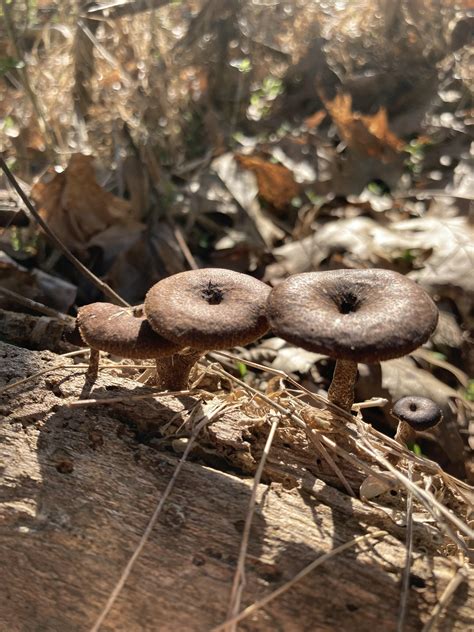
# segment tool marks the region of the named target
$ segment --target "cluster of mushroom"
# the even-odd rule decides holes
[[[83,340],[93,350],[89,374],[96,374],[99,349],[130,358],[156,358],[157,384],[164,390],[180,390],[186,388],[190,372],[196,361],[208,350],[224,349],[254,341],[271,329],[280,337],[307,350],[321,353],[337,360],[328,396],[330,401],[349,412],[353,404],[358,362],[373,363],[406,355],[424,343],[435,329],[438,318],[437,308],[427,293],[409,278],[393,271],[378,269],[313,272],[291,276],[273,289],[250,276],[223,269],[202,269],[177,274],[160,281],[149,290],[143,306],[127,309],[104,303],[96,303],[79,309],[77,324]]]
[[[270,287],[250,276],[223,269],[203,269],[176,274],[164,279],[153,286],[146,295],[144,305],[134,308],[125,308],[106,303],[96,303],[80,308],[77,319],[78,329],[83,340],[91,349],[91,359],[88,374],[90,379],[96,379],[100,350],[135,359],[154,358],[157,370],[156,383],[163,390],[182,390],[187,388],[190,371],[198,359],[208,350],[226,349],[238,345],[245,345],[259,338],[269,330],[265,310]]]

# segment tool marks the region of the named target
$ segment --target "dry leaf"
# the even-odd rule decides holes
[[[465,294],[464,299],[471,295],[471,301],[474,294],[474,275],[472,274],[474,258],[474,233],[467,217],[463,216],[449,216],[445,207],[440,207],[437,215],[430,213],[423,217],[395,223],[391,226],[400,236],[401,240],[410,240],[413,248],[422,248],[432,251],[430,256],[425,262],[423,269],[412,272],[410,276],[432,291],[439,291],[443,288],[460,288]]]
[[[235,154],[235,159],[240,166],[255,173],[257,180],[259,195],[268,203],[276,209],[282,211],[290,204],[291,200],[299,195],[300,191],[300,187],[295,181],[292,172],[287,168],[282,165],[272,163],[256,156],[250,156]]]
[[[349,147],[359,153],[378,158],[385,162],[389,161],[404,148],[404,142],[389,130],[386,108],[381,107],[375,115],[365,115],[352,111],[352,97],[348,94],[339,94],[331,101],[323,100],[327,110],[331,116],[338,129],[341,139],[345,141]]]
[[[96,182],[93,166],[93,157],[75,153],[71,158],[68,166],[64,172],[56,175],[49,183],[37,183],[32,189],[31,194],[44,220],[67,247],[77,250],[85,247],[91,238],[111,226],[117,224],[125,225],[133,222],[131,205],[128,201],[121,199],[106,191]]]
[[[254,226],[262,242],[266,247],[271,248],[276,240],[283,239],[284,233],[261,208],[257,198],[258,192],[258,185],[256,180],[256,176],[253,172],[239,170],[233,153],[227,153],[215,159],[212,164],[212,169],[215,171],[230,193],[242,208],[246,211]],[[250,238],[254,237],[255,231],[249,233]]]

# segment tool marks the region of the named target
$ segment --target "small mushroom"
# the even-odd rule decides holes
[[[395,437],[395,440],[402,445],[409,445],[414,443],[416,438],[416,433],[422,431],[432,428],[442,421],[443,416],[440,407],[432,400],[428,398],[419,396],[406,396],[396,401],[390,413],[398,420],[398,425]]]
[[[144,306],[146,316],[153,330],[180,347],[181,351],[170,358],[163,358],[159,362],[163,388],[179,390],[187,387],[189,374],[196,361],[208,350],[226,349],[238,345],[244,345],[261,337],[268,329],[265,307],[270,287],[250,276],[229,270],[214,268],[182,272],[161,280],[150,289],[146,296]]]
[[[87,375],[88,380],[93,381],[97,378],[100,351],[104,351],[118,355],[124,358],[142,359],[153,358],[158,362],[158,358],[175,353],[179,348],[168,340],[158,335],[150,326],[143,313],[143,306],[138,306],[134,308],[125,308],[107,303],[93,303],[78,309],[77,324],[82,339],[91,349],[91,353]]]
[[[337,360],[328,399],[349,412],[354,400],[354,388],[357,375],[357,362],[372,363],[399,357],[409,353],[425,342],[436,327],[438,316],[437,308],[426,292],[409,278],[395,272],[381,269],[363,270],[339,270],[298,274],[288,278],[272,290],[268,300],[267,313],[271,328],[280,337],[307,350],[327,355]]]

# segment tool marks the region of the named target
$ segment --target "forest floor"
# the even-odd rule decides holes
[[[55,592],[53,577],[67,563],[60,593],[72,617],[59,613],[48,622],[52,603],[32,605],[16,629],[88,629],[153,511],[153,489],[165,499],[170,491],[148,471],[162,458],[164,475],[187,457],[182,492],[189,517],[193,476],[216,487],[224,517],[199,530],[196,525],[212,507],[203,500],[183,537],[183,551],[206,549],[203,575],[197,561],[188,579],[197,582],[200,596],[181,612],[170,591],[152,607],[143,598],[135,614],[133,591],[107,629],[151,630],[158,611],[177,618],[175,628],[162,621],[160,629],[206,629],[239,612],[246,527],[253,493],[276,495],[267,507],[260,495],[255,535],[262,544],[250,554],[248,581],[258,600],[272,582],[288,582],[317,555],[372,529],[388,531],[393,540],[381,554],[397,571],[397,580],[381,579],[369,554],[362,572],[381,580],[375,601],[345,584],[339,597],[329,582],[324,598],[329,606],[311,606],[309,583],[294,595],[301,611],[284,598],[280,610],[258,610],[247,629],[349,629],[328,611],[346,607],[363,631],[385,621],[384,629],[414,629],[434,624],[436,604],[450,598],[464,581],[472,534],[474,356],[472,349],[474,291],[473,160],[472,3],[447,1],[271,2],[210,0],[86,3],[44,1],[35,3],[2,2],[0,36],[0,142],[5,163],[47,227],[42,230],[5,175],[0,175],[0,337],[5,364],[0,382],[0,413],[8,422],[5,458],[16,455],[7,474],[6,524],[21,529],[6,533],[6,541],[19,546],[8,581],[18,588],[25,577],[14,570],[32,551],[15,539],[22,528],[34,531],[42,519],[47,534],[55,532],[60,551],[42,588]],[[143,383],[147,365],[105,356],[97,386],[88,394],[83,389],[84,353],[63,357],[74,350],[61,336],[80,306],[117,294],[126,304],[137,305],[157,280],[180,271],[208,267],[230,268],[275,285],[291,274],[316,270],[383,268],[406,274],[428,292],[441,312],[438,327],[428,343],[408,356],[376,365],[359,365],[356,401],[363,404],[351,420],[328,406],[326,396],[335,362],[296,347],[271,334],[250,346],[207,356],[198,366],[189,392],[164,402]],[[396,451],[391,404],[406,394],[430,397],[443,409],[444,423],[421,435],[398,469],[386,457]],[[134,522],[136,480],[145,471],[150,498],[144,498],[133,533],[118,528],[112,537],[113,563],[99,556],[104,543],[93,525],[97,509],[80,513],[96,485],[96,501]],[[73,568],[87,555],[80,545],[69,559],[66,522],[91,543],[101,562],[82,574],[80,593],[89,605],[82,612],[69,590]],[[132,491],[117,500],[99,480],[116,467],[125,472]],[[469,625],[462,594],[447,619],[455,630]],[[311,544],[294,552],[285,521],[298,531],[299,520]],[[70,495],[79,490],[61,519],[57,511],[61,476]],[[320,518],[331,538],[313,534],[314,495],[323,506]],[[402,524],[416,524],[415,556],[407,556]],[[210,530],[221,529],[218,563],[204,543]],[[426,582],[415,596],[406,588],[411,564],[420,565],[411,574]],[[194,618],[212,590],[217,604],[194,626]],[[164,577],[173,578],[186,559],[168,558]],[[20,590],[8,608],[8,627],[24,595]],[[385,590],[396,602],[390,610],[377,610]],[[135,413],[121,402],[130,390],[137,396]],[[71,253],[100,281],[99,285],[71,262]],[[235,533],[226,533],[232,511],[240,511]],[[160,427],[143,419],[167,409]],[[162,541],[149,559],[160,560],[168,548]],[[47,537],[32,542],[48,559]],[[225,497],[234,491],[241,501],[224,509]],[[221,578],[224,588],[206,583],[206,573]],[[69,450],[61,436],[62,428],[77,443]],[[280,497],[293,509],[281,519]],[[98,454],[107,459],[100,472],[93,469]],[[179,501],[168,507],[179,524]],[[363,614],[352,608],[355,600],[367,604]],[[264,449],[276,418],[273,444]],[[192,434],[203,419],[204,437]],[[436,568],[430,585],[427,560]],[[54,509],[41,515],[41,502]],[[447,506],[460,524],[442,512]],[[154,591],[153,574],[145,595]]]

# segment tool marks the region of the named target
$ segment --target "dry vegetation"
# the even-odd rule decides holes
[[[445,0],[314,1],[232,0],[97,2],[2,0],[0,30],[0,141],[6,163],[46,224],[45,233],[4,176],[0,181],[0,341],[0,414],[3,418],[6,503],[0,504],[6,527],[0,539],[8,564],[0,626],[10,630],[237,630],[373,630],[469,629],[474,598],[465,585],[472,553],[473,367],[474,242],[470,215],[474,193],[472,169],[472,2]],[[84,392],[83,359],[58,356],[71,350],[61,336],[81,305],[104,298],[104,283],[129,304],[141,303],[148,288],[159,279],[188,268],[213,267],[237,269],[274,285],[290,274],[312,270],[381,267],[407,274],[429,291],[440,311],[440,323],[430,342],[409,356],[374,366],[360,365],[356,413],[351,417],[330,406],[325,398],[334,362],[268,335],[258,344],[226,354],[209,354],[198,366],[190,392],[160,397],[144,384],[146,365],[107,358],[93,392]],[[444,424],[421,436],[412,454],[395,444],[391,403],[407,393],[433,398],[443,410]],[[371,593],[355,589],[353,558],[343,547],[354,548]],[[75,255],[103,284],[81,273],[62,249]],[[44,599],[21,589],[30,573]],[[193,479],[200,491],[212,484],[216,497],[194,498]],[[119,495],[101,482],[110,475],[121,490]],[[178,582],[184,600],[177,600],[169,582]],[[326,579],[317,566],[333,558]],[[324,598],[313,604],[314,585]],[[58,236],[62,246],[52,243],[47,230]],[[347,578],[339,564],[348,559]]]

